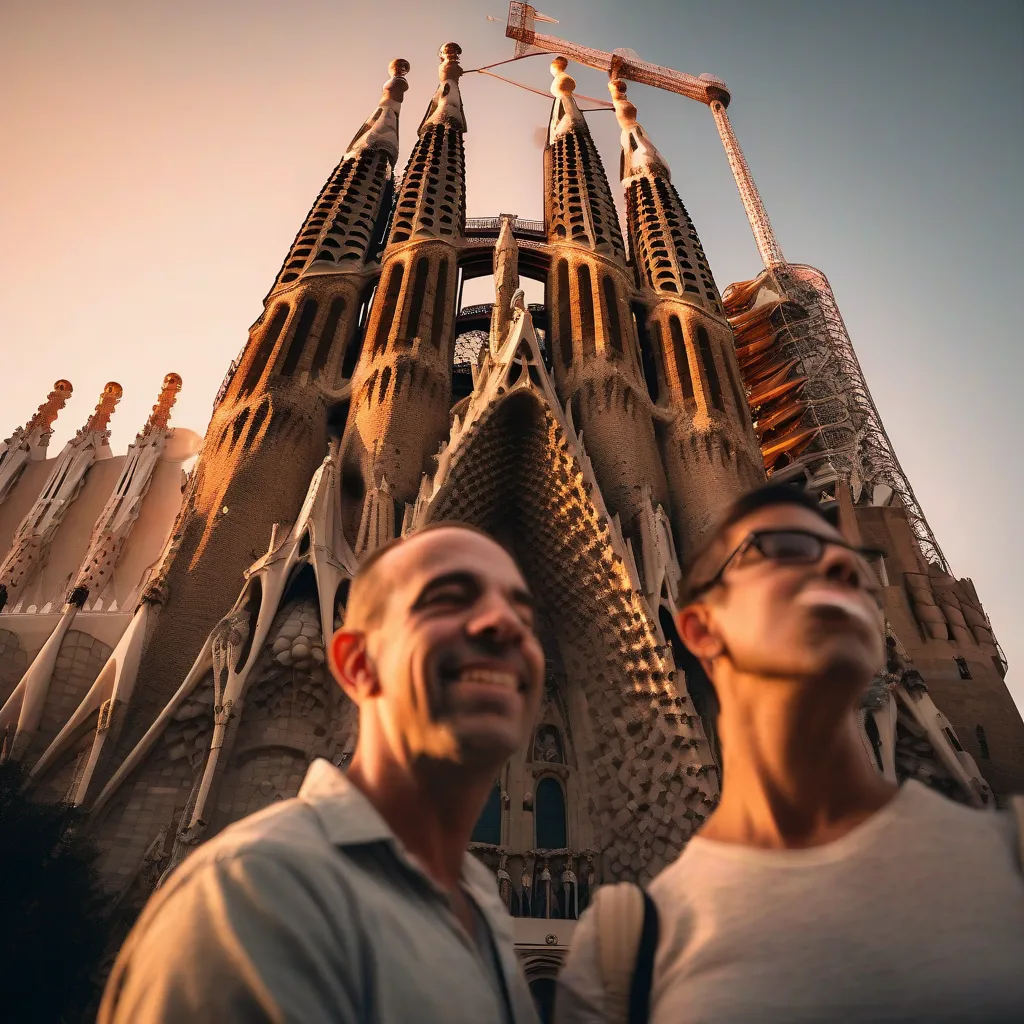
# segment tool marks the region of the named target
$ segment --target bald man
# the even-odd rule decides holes
[[[533,629],[533,601],[515,561],[489,537],[467,526],[442,524],[381,547],[366,560],[352,583],[345,622],[328,648],[331,672],[359,710],[359,738],[347,775],[325,760],[313,762],[297,796],[233,824],[190,856],[151,899],[121,951],[104,995],[99,1019],[102,1024],[169,1022],[302,1022],[306,1024],[418,1022],[536,1024],[536,1013],[513,946],[510,918],[498,899],[494,876],[465,850],[501,764],[528,740],[541,699],[544,659]]]

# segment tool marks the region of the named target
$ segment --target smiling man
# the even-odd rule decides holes
[[[605,893],[581,919],[560,982],[555,1011],[558,1024],[624,1021],[622,1006],[628,1001],[631,1021],[791,1024],[840,1021],[1024,1021],[1024,881],[1010,816],[955,804],[913,780],[897,789],[873,769],[860,742],[856,712],[861,695],[884,661],[884,636],[877,581],[863,551],[847,543],[813,498],[779,485],[761,488],[734,503],[694,557],[679,597],[678,633],[713,683],[718,699],[723,782],[719,805],[677,860],[651,883],[645,935],[658,937],[641,943],[630,990],[627,984],[634,962],[619,963],[618,982],[612,969],[619,923]]]
[[[528,740],[541,697],[544,660],[533,626],[533,600],[513,559],[489,537],[467,526],[442,524],[381,547],[365,561],[351,586],[344,626],[334,636],[328,653],[332,672],[359,710],[359,737],[347,776],[325,760],[313,762],[297,797],[242,820],[197,850],[175,871],[146,907],[117,960],[100,1011],[101,1022],[232,1022],[518,1024],[537,1021],[530,994],[513,947],[511,920],[498,898],[494,876],[465,850],[500,765]]]

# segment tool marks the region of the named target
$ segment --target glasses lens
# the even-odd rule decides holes
[[[809,533],[780,531],[760,535],[757,539],[757,547],[765,557],[781,562],[802,563],[812,563],[821,558],[824,544],[821,538]]]

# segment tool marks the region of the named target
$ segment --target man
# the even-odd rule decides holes
[[[677,630],[712,682],[718,697],[723,785],[719,805],[677,860],[649,885],[659,924],[650,991],[650,1021],[665,1022],[986,1021],[1024,1020],[1024,877],[1017,862],[1015,828],[1008,815],[958,806],[913,780],[897,789],[870,765],[859,738],[856,711],[861,694],[884,661],[883,625],[878,584],[863,553],[848,544],[812,499],[790,488],[769,485],[735,502],[688,569],[679,604]],[[609,936],[598,935],[594,910],[581,919],[559,985],[555,1018],[562,1024],[608,1021],[612,1001],[602,979],[600,950],[613,948]]]
[[[530,994],[514,951],[510,920],[498,897],[494,875],[465,851],[501,764],[528,740],[542,693],[544,656],[533,630],[531,597],[515,562],[493,540],[469,527],[443,524],[380,548],[365,562],[352,584],[344,625],[329,645],[330,669],[359,712],[359,737],[347,776],[325,760],[313,762],[297,796],[236,823],[191,854],[156,893],[125,943],[105,993],[99,1021],[123,1024],[162,1022],[233,1022],[515,1024],[537,1021]]]

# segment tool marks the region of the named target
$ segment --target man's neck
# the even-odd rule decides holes
[[[706,838],[761,848],[798,848],[822,845],[841,837],[886,805],[897,790],[873,769],[859,737],[855,714],[848,701],[849,688],[822,681],[821,687],[738,675],[730,680],[718,723],[723,759],[723,790],[719,804],[700,834]]]
[[[472,832],[493,783],[493,776],[478,777],[459,766],[436,771],[411,771],[389,758],[377,756],[361,756],[358,747],[347,773],[349,779],[370,801],[403,845],[421,864],[428,875],[445,890],[455,891],[458,887],[463,861]]]

